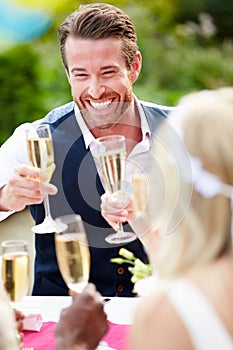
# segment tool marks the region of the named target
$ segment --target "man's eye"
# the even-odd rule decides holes
[[[87,77],[87,74],[83,73],[78,73],[73,76],[75,77],[79,77],[77,78],[81,77],[79,78]]]
[[[111,71],[107,71],[103,72],[103,75],[111,75],[115,73],[115,71],[113,70],[109,70]]]

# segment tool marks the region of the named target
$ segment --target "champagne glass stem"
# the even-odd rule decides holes
[[[45,213],[45,217],[51,217],[51,214],[49,201],[48,194],[45,194],[44,197],[44,203]]]
[[[124,233],[123,225],[120,221],[119,224],[119,228],[118,233],[121,233],[119,234]]]

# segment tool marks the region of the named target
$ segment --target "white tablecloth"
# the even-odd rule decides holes
[[[56,322],[59,320],[60,313],[63,308],[68,307],[71,303],[71,297],[53,296],[25,296],[22,301],[16,304],[16,308],[22,310],[25,315],[34,314],[42,314],[43,322],[47,322],[51,321]],[[105,303],[105,311],[107,314],[108,320],[116,324],[132,324],[135,310],[137,305],[140,301],[140,298],[126,298],[115,297]]]

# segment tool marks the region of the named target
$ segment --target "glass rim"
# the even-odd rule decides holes
[[[6,247],[22,246],[27,246],[29,245],[28,241],[24,240],[19,240],[14,239],[10,240],[5,240],[1,242],[1,246],[5,248]]]
[[[48,128],[50,130],[51,129],[50,124],[46,123],[42,123],[34,125],[34,127],[36,130],[44,128]]]

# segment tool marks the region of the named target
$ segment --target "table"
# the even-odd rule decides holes
[[[58,296],[27,296],[23,298],[22,302],[17,303],[16,306],[18,309],[22,310],[25,315],[36,314],[41,314],[44,322],[40,332],[25,332],[25,337],[24,342],[25,346],[33,346],[34,350],[54,350],[55,341],[54,336],[54,328],[59,319],[61,310],[67,307],[71,304],[71,297],[67,296],[66,297]],[[138,304],[141,299],[137,298],[114,297],[107,301],[104,308],[110,325],[109,332],[104,338],[108,345],[118,350],[124,350],[128,328],[129,328],[133,321],[134,314]]]
[[[42,315],[44,322],[58,322],[60,315],[61,309],[68,307],[71,303],[71,297],[67,296],[25,296],[21,302],[16,303],[16,308],[22,310],[25,315],[34,314],[38,313]],[[115,297],[106,299],[110,299],[105,305],[105,311],[108,317],[108,320],[114,323],[119,324],[126,324],[128,325],[132,324],[135,310],[140,298]]]

